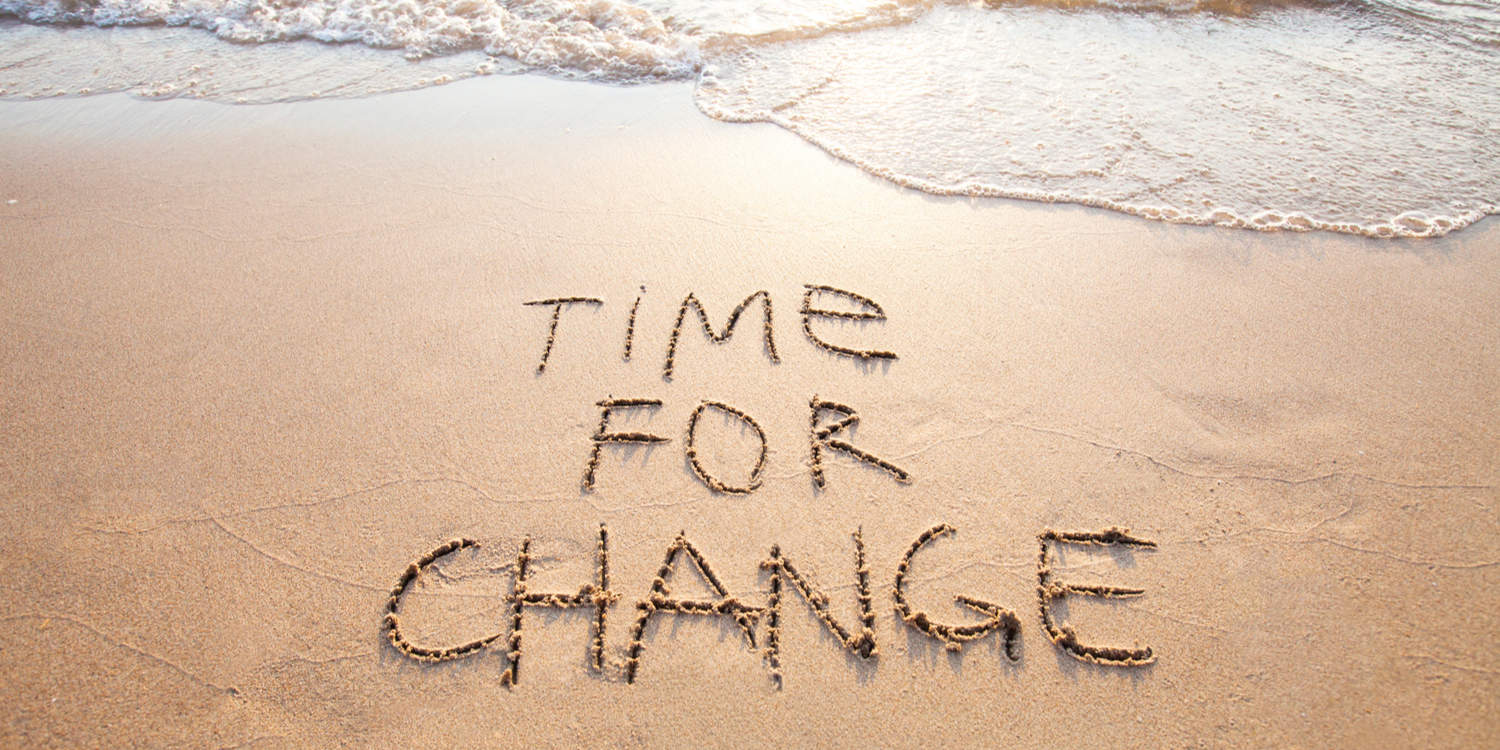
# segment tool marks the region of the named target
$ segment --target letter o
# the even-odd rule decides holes
[[[768,455],[768,446],[765,433],[755,420],[742,411],[721,402],[705,400],[691,414],[688,425],[685,447],[686,455],[695,473],[707,486],[716,491],[729,494],[747,494],[760,487],[762,474]],[[755,432],[760,442],[760,451],[755,467],[751,472],[746,484],[742,486],[729,485],[710,475],[703,467],[698,459],[695,443],[696,429],[700,418],[706,409],[711,407],[736,417]]]

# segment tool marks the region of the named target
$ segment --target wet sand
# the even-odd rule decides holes
[[[616,88],[527,78],[490,78],[372,99],[257,106],[96,98],[0,103],[0,384],[1,584],[0,745],[480,747],[774,745],[1483,746],[1497,739],[1500,446],[1500,225],[1491,219],[1439,240],[1393,241],[1168,225],[1081,207],[929,197],[867,176],[771,126],[721,124],[698,115],[678,86]],[[1085,645],[1152,649],[1150,665],[1090,664],[1052,642],[1038,607],[1038,555],[1045,541],[1052,583],[1140,588],[1137,598],[1066,597],[1049,611]],[[486,640],[472,655],[433,664],[410,658],[388,642],[387,603],[408,565],[460,537],[477,543],[432,559],[399,593],[402,639],[435,650]],[[959,595],[1012,612],[1020,634],[1010,650],[1000,627],[954,650],[916,625],[985,622]],[[886,320],[802,317],[806,284],[837,287],[878,303]],[[514,687],[511,592],[527,536],[526,592],[592,597],[568,610],[526,605]],[[690,307],[678,333],[670,380],[662,374],[682,302],[692,293],[718,336],[734,306],[759,291],[724,344],[713,345]],[[607,398],[661,401],[615,411],[605,429],[666,439],[601,445],[591,490],[583,486]],[[1114,527],[1157,546],[1078,545],[1039,535]],[[679,551],[651,606],[654,579],[680,532],[712,570],[717,588]],[[809,409],[814,398],[857,411],[859,422],[820,439],[821,489],[810,466],[820,432],[845,412]],[[781,567],[761,569],[774,547],[828,603],[821,619]],[[776,684],[767,654],[772,585],[781,586]],[[857,299],[816,289],[810,308],[870,313]],[[573,296],[600,300],[563,306],[542,373],[553,307],[525,302]],[[855,531],[868,563],[869,620],[860,611]],[[857,639],[866,620],[877,654],[867,659],[823,621]],[[600,524],[608,526],[608,587],[596,584]],[[600,666],[591,652],[599,600],[608,604]],[[814,342],[893,353],[896,358],[851,358]],[[708,602],[719,614],[674,613],[664,600]],[[908,475],[862,461],[826,441],[842,440]],[[953,528],[901,563],[922,533],[944,524]],[[902,567],[907,616],[903,623],[892,588]]]

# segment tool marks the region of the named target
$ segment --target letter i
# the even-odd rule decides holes
[[[631,359],[634,332],[635,328],[638,308],[642,298],[639,294],[634,301],[629,314],[624,344],[623,360],[627,362]],[[646,290],[645,285],[640,285],[640,292],[643,294]]]

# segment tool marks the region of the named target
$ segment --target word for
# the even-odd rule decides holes
[[[830,353],[866,360],[876,359],[891,360],[898,359],[896,353],[879,350],[862,350],[830,343],[815,333],[812,325],[813,319],[838,319],[862,321],[885,321],[887,316],[881,306],[868,297],[830,286],[807,284],[805,289],[800,312],[803,333],[813,345]],[[773,364],[780,362],[774,338],[772,298],[767,290],[760,290],[751,294],[733,308],[720,334],[715,332],[706,309],[694,293],[689,293],[679,307],[675,322],[669,334],[662,374],[664,380],[670,381],[674,373],[678,343],[689,310],[695,312],[705,337],[714,344],[721,344],[729,340],[742,314],[757,300],[761,301],[763,312],[763,339],[766,352]],[[605,303],[599,298],[579,296],[566,296],[527,301],[522,304],[530,306],[550,307],[552,312],[548,332],[537,373],[544,373],[550,356],[556,343],[558,329],[563,310],[578,305],[598,307]],[[624,337],[623,359],[629,362],[632,356],[637,316],[642,298],[639,294],[631,305]],[[831,295],[845,300],[860,309],[854,311],[834,310],[814,306],[816,295],[820,301],[823,295]]]
[[[649,620],[662,614],[730,618],[739,629],[749,649],[760,651],[777,688],[783,681],[781,623],[788,588],[795,591],[843,648],[861,659],[878,658],[872,593],[862,531],[853,532],[855,599],[859,614],[858,626],[846,626],[829,610],[829,597],[815,586],[775,544],[759,567],[771,576],[765,604],[752,603],[731,595],[699,549],[680,532],[671,543],[645,597],[635,603],[636,615],[623,661],[611,665],[605,654],[607,616],[621,596],[609,588],[608,531],[604,523],[599,526],[594,577],[574,593],[531,592],[527,580],[530,568],[530,536],[522,538],[509,594],[510,620],[502,683],[514,687],[519,681],[526,608],[593,608],[588,665],[597,674],[615,667],[627,683],[635,682],[640,673]],[[1059,545],[1122,546],[1155,550],[1155,542],[1133,536],[1125,529],[1112,527],[1097,532],[1044,530],[1038,537],[1041,549],[1037,571],[1038,610],[1045,634],[1053,644],[1076,659],[1105,666],[1138,667],[1154,663],[1156,656],[1150,647],[1126,648],[1083,643],[1072,627],[1059,621],[1052,605],[1069,595],[1116,598],[1140,596],[1144,590],[1108,586],[1061,583],[1053,579],[1048,550]],[[986,617],[982,621],[959,625],[939,622],[910,603],[906,584],[913,558],[934,540],[957,533],[952,526],[939,523],[920,534],[899,561],[890,591],[895,613],[905,625],[937,641],[952,653],[995,632],[1001,635],[1007,659],[1018,662],[1021,621],[1012,610],[973,597],[958,595],[956,601]],[[403,634],[400,607],[404,594],[427,567],[448,554],[479,546],[474,540],[460,539],[447,542],[409,564],[390,593],[383,621],[384,636],[397,651],[415,660],[437,663],[475,655],[502,637],[503,631],[458,646],[436,647],[415,644]],[[675,598],[669,584],[683,557],[687,559],[712,591],[712,599]],[[764,647],[758,646],[757,630],[765,622]]]
[[[713,491],[729,494],[749,494],[758,488],[768,455],[768,445],[765,432],[756,420],[742,410],[718,401],[703,400],[689,416],[684,446],[685,454],[696,477]],[[759,455],[746,480],[739,484],[731,484],[711,474],[700,461],[696,447],[696,436],[701,417],[707,410],[714,410],[737,419],[754,433],[759,442]],[[825,485],[822,460],[824,448],[845,454],[890,474],[900,483],[910,482],[908,471],[836,437],[855,426],[859,419],[857,412],[847,405],[819,399],[815,394],[810,401],[810,469],[813,480],[819,489]],[[643,432],[609,432],[611,416],[615,410],[642,408],[660,408],[664,403],[656,399],[630,398],[610,398],[595,403],[602,409],[599,425],[592,437],[593,444],[581,483],[585,491],[593,491],[602,449],[606,444],[658,444],[670,442],[670,438]],[[840,415],[834,422],[820,425],[821,417],[830,412]]]

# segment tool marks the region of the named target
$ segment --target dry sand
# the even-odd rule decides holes
[[[251,107],[102,98],[0,104],[1,519],[0,746],[303,747],[790,746],[1488,746],[1497,741],[1500,497],[1500,226],[1491,220],[1441,240],[1405,242],[1170,226],[1083,208],[926,197],[871,178],[768,126],[724,126],[696,114],[681,86],[623,89],[515,77],[369,99]],[[771,577],[759,568],[773,544],[828,595],[831,617],[858,632],[853,532],[861,527],[869,562],[877,659],[846,652],[790,586],[782,590],[781,690],[731,617],[658,614],[645,627],[635,683],[623,680],[632,624],[668,547],[682,530],[739,603],[764,607]],[[1114,526],[1159,543],[1156,550],[1067,546],[1054,553],[1054,580],[1144,588],[1138,599],[1070,598],[1058,611],[1086,643],[1153,648],[1152,666],[1100,666],[1075,659],[1048,640],[1037,610],[1038,533]],[[768,454],[758,490],[718,494],[699,481],[683,450],[689,416],[704,399],[741,409],[764,431]],[[591,610],[525,609],[519,684],[504,688],[515,554],[530,535],[529,591],[573,593],[593,579],[598,524],[608,524],[611,591],[603,675],[590,670]],[[921,532],[941,523],[957,530],[916,553],[905,586],[910,605],[953,625],[983,619],[952,602],[966,594],[1016,612],[1022,632],[1013,663],[996,632],[955,652],[897,619],[890,587],[902,556]],[[888,321],[811,323],[828,342],[894,351],[899,359],[863,362],[815,348],[798,317],[805,283],[835,285],[878,301]],[[406,636],[435,648],[498,636],[477,656],[433,665],[406,658],[383,639],[386,596],[409,563],[456,536],[479,542],[424,569],[400,603]],[[809,399],[815,395],[859,410],[852,443],[910,472],[911,482],[826,450],[822,491],[810,478]],[[775,364],[763,346],[759,300],[723,346],[710,345],[690,311],[669,382],[661,376],[670,330],[687,293],[701,299],[717,331],[735,303],[761,289],[774,301]],[[760,447],[753,430],[712,408],[699,419],[699,461],[728,484],[744,483]],[[671,443],[604,447],[592,493],[580,489],[604,398],[660,398],[661,408],[620,411],[609,428],[658,434]],[[537,373],[551,310],[522,302],[572,294],[604,301],[564,309],[545,373]],[[717,600],[683,558],[670,580],[673,597]],[[621,360],[628,316],[643,284],[630,362]]]

